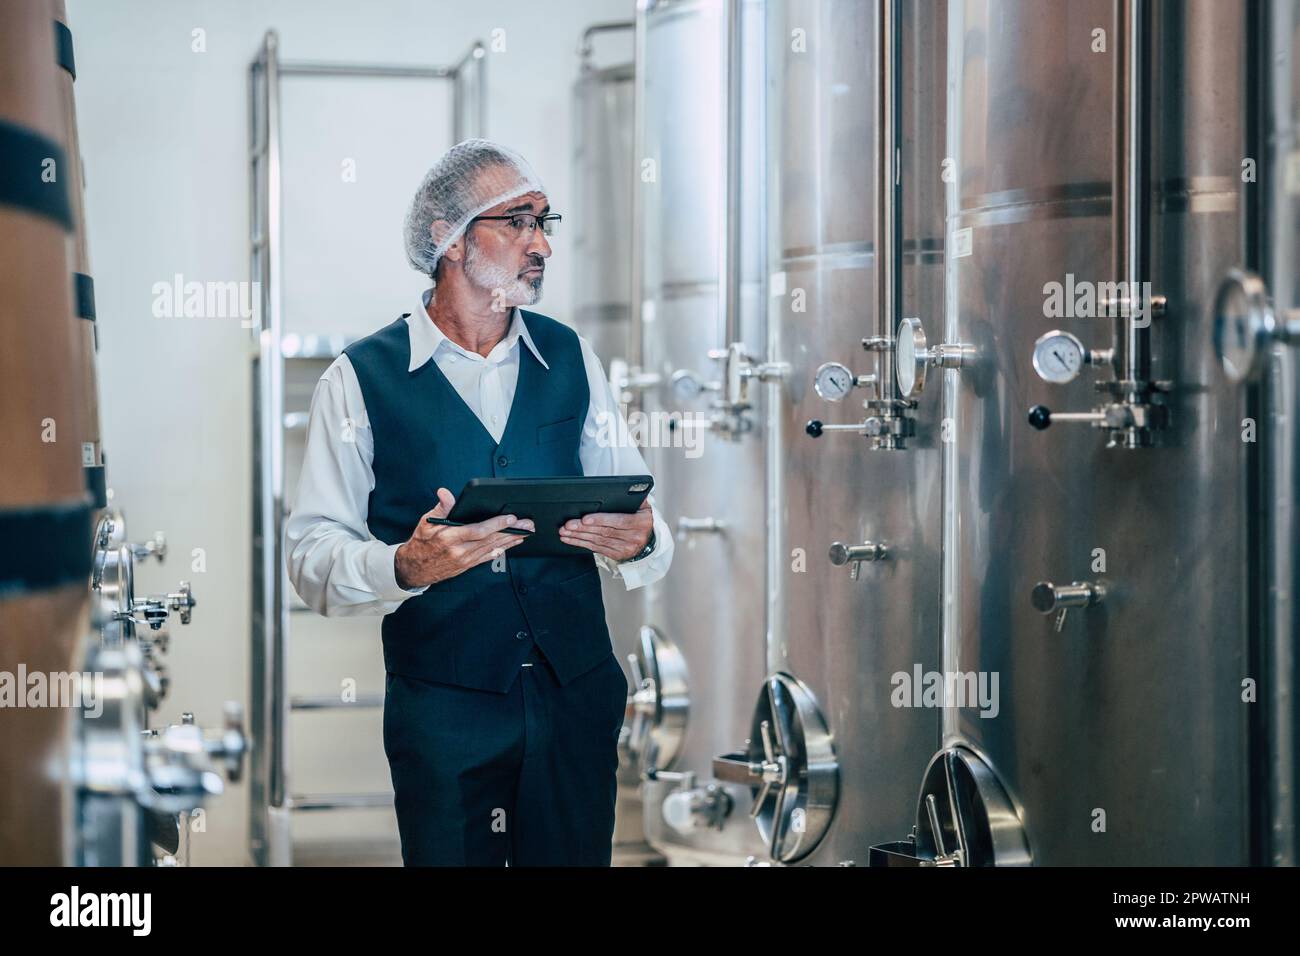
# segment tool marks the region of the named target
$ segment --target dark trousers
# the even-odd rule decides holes
[[[618,760],[617,744],[630,688],[614,655],[562,687],[537,646],[505,695],[387,673],[383,728],[384,747],[390,766],[404,864],[464,866],[610,866]]]

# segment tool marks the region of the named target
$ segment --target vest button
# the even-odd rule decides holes
[[[528,586],[522,582],[518,587],[518,592],[521,594],[526,594],[528,591]]]
[[[499,455],[496,460],[497,465],[503,468],[508,466],[509,460],[505,455]]]
[[[523,640],[527,639],[528,635],[526,631],[518,631],[515,636],[517,640]]]

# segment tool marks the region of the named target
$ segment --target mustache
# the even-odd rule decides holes
[[[545,261],[539,257],[538,258],[530,259],[527,265],[520,272],[522,272],[534,269],[545,271]]]

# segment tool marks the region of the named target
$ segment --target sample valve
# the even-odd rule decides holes
[[[1031,594],[1031,603],[1036,610],[1045,615],[1056,613],[1055,631],[1062,632],[1068,609],[1089,607],[1101,603],[1105,596],[1105,588],[1101,583],[1075,582],[1069,585],[1056,585],[1049,581],[1040,581],[1035,586]]]
[[[837,566],[851,563],[850,574],[850,579],[858,580],[860,566],[863,561],[879,561],[888,558],[888,549],[884,543],[867,541],[859,545],[847,545],[841,542],[835,542],[830,546],[829,555],[831,563]]]

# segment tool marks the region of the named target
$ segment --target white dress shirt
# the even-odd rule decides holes
[[[320,615],[333,616],[391,613],[405,600],[424,592],[428,586],[407,590],[396,582],[394,561],[397,547],[375,539],[367,527],[368,497],[374,486],[372,434],[356,374],[346,353],[339,356],[319,379],[312,398],[302,470],[286,530],[286,561],[291,582],[304,602]],[[548,369],[516,307],[507,334],[485,357],[458,346],[437,327],[425,310],[432,290],[423,292],[418,308],[408,317],[411,371],[425,364],[430,357],[498,443],[501,439],[516,391],[522,341]],[[579,457],[585,475],[642,474],[648,471],[615,401],[601,363],[586,339],[579,336],[590,392],[590,403],[580,442]],[[673,536],[655,505],[650,494],[656,541],[654,551],[637,562],[617,562],[595,553],[596,563],[622,579],[628,590],[657,581],[668,571],[674,549]]]

